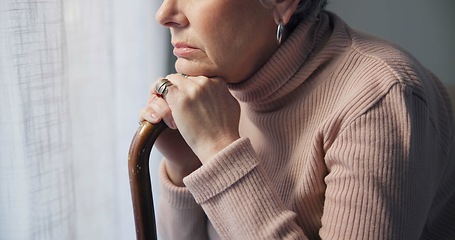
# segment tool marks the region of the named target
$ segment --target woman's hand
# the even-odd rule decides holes
[[[168,88],[168,92],[165,98],[171,112],[171,119],[174,123],[187,143],[198,157],[203,164],[224,148],[239,138],[238,127],[239,129],[240,108],[236,99],[234,99],[228,90],[226,83],[221,78],[210,78],[201,76],[193,77],[188,77],[176,74],[166,76],[173,85]]]
[[[239,138],[238,127],[240,115],[239,103],[230,94],[224,81],[218,78],[196,77],[188,77],[177,74],[165,76],[173,85],[168,87],[168,92],[164,98],[155,92],[156,81],[153,87],[147,105],[141,112],[140,119],[144,119],[152,123],[156,123],[162,120],[172,129],[179,130],[165,130],[157,140],[156,145],[166,159],[166,168],[171,179],[177,185],[179,180],[193,171],[220,151],[228,145]],[[176,179],[172,179],[174,170]]]

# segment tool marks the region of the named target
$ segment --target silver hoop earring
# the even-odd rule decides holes
[[[283,33],[284,29],[284,25],[282,21],[280,19],[277,29],[276,37],[278,45],[280,45],[282,41]]]

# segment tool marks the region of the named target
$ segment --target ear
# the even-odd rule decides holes
[[[301,0],[276,0],[276,3],[273,10],[273,16],[276,23],[278,25],[280,21],[285,25],[288,23],[291,17],[295,11],[300,1]]]

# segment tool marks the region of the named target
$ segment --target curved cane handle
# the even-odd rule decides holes
[[[155,217],[154,211],[149,168],[149,159],[152,148],[155,141],[161,132],[167,127],[164,122],[153,124],[143,121],[137,130],[132,140],[129,151],[128,164],[130,187],[133,205],[133,210],[136,232],[136,240],[157,239]]]

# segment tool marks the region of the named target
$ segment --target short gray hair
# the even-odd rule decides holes
[[[320,11],[324,9],[327,4],[327,0],[300,0],[297,7],[288,24],[290,26],[288,26],[291,30],[296,26],[298,22],[302,20],[305,21],[309,20],[312,21],[316,20],[318,15]],[[263,5],[267,7],[267,6],[271,6],[275,0],[260,0]]]
[[[324,9],[327,4],[327,0],[300,0],[295,12],[291,18],[291,20],[294,18],[302,19],[307,20],[315,20],[320,11]]]

